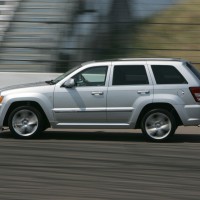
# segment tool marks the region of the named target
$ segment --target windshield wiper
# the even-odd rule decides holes
[[[44,82],[50,85],[54,85],[55,84],[54,80],[48,80],[50,81],[46,81]]]

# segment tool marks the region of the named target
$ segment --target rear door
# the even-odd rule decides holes
[[[109,85],[107,97],[107,119],[108,123],[122,123],[126,125],[134,124],[137,119],[138,114],[145,105],[152,102],[153,96],[153,87],[152,83],[147,66],[145,61],[123,62],[112,62],[112,73]]]

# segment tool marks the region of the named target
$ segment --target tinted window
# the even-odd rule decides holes
[[[105,85],[107,70],[107,66],[103,66],[99,67],[95,67],[89,68],[79,73],[73,77],[75,81],[77,87],[78,86],[103,86]]]
[[[186,63],[186,65],[196,76],[200,81],[200,73],[192,64],[188,63]]]
[[[186,84],[187,82],[180,72],[173,66],[165,65],[152,65],[152,68],[156,81],[157,84]]]
[[[114,67],[113,81],[113,85],[132,85],[145,84],[149,84],[148,79],[145,68],[143,65],[126,65],[120,66],[122,65],[118,65]]]

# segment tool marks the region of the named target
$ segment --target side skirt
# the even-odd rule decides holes
[[[83,129],[117,129],[115,128],[124,129],[128,129],[133,128],[130,124],[122,123],[53,123],[52,126],[52,128],[65,128],[78,129],[82,128]]]

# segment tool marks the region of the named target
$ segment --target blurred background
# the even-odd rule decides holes
[[[0,71],[35,72],[64,72],[73,66],[75,66],[85,61],[121,57],[168,57],[183,58],[189,60],[200,68],[200,1],[198,0],[0,0]]]

